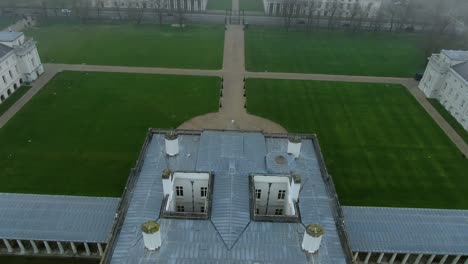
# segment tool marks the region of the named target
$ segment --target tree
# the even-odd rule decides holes
[[[142,21],[143,20],[146,7],[146,4],[144,3],[140,5],[140,4],[135,2],[131,2],[127,8],[127,16],[130,21],[135,21],[136,24],[140,24]]]
[[[121,5],[120,1],[115,1],[114,4],[116,10],[120,21],[122,20],[122,18],[120,6]]]
[[[183,6],[182,5],[183,0],[175,0],[176,6],[176,18],[179,25],[182,30],[185,26],[185,22],[186,20],[185,15],[185,11]]]
[[[296,14],[296,9],[299,8],[299,0],[283,0],[282,5],[281,14],[283,18],[284,22],[285,29],[288,31]]]
[[[317,19],[319,19],[320,13],[316,11],[319,7],[318,6],[317,0],[310,0],[306,7],[305,6],[307,18],[306,26],[306,30],[310,31],[314,23],[314,20],[317,16]]]
[[[163,13],[166,9],[168,2],[167,0],[154,0],[152,1],[153,5],[153,9],[155,13],[155,14],[158,18],[160,26],[161,25],[163,24]]]
[[[327,5],[329,5],[327,12],[329,14],[328,21],[328,27],[332,29],[334,28],[336,23],[337,23],[336,18],[339,14],[338,15],[339,9],[339,4],[338,0],[332,0],[332,2],[328,2]]]
[[[76,0],[74,3],[74,12],[79,19],[84,23],[86,23],[89,17],[90,5],[90,1],[88,0]]]

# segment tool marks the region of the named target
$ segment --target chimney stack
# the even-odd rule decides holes
[[[178,136],[176,132],[174,131],[170,131],[172,132],[167,132],[165,136],[165,142],[166,154],[170,156],[174,156],[178,154],[179,152],[179,145]]]
[[[141,227],[144,243],[145,248],[153,251],[160,248],[162,243],[161,244],[161,240],[160,225],[155,221],[149,221],[145,223],[141,226]]]
[[[320,247],[321,241],[324,233],[323,228],[316,224],[311,224],[306,227],[302,244],[302,249],[308,252],[309,253],[315,253]]]
[[[173,179],[172,175],[172,171],[168,169],[165,169],[162,174],[162,179],[164,196],[167,195],[169,195],[173,190],[173,183],[172,179]]]
[[[288,154],[292,154],[295,158],[298,158],[300,154],[301,146],[301,137],[297,136],[292,136],[288,138],[288,142],[287,151]]]
[[[292,200],[296,202],[298,201],[299,194],[300,190],[301,182],[301,176],[298,174],[294,174],[293,173],[292,178],[290,185],[290,189],[289,194]]]

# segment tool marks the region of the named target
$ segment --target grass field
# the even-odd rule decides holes
[[[208,10],[222,10],[231,9],[232,7],[232,0],[208,0],[207,7]]]
[[[414,207],[468,209],[468,201],[465,197],[468,192],[468,179],[466,175],[468,168],[468,162],[442,131],[405,88],[395,85],[334,82],[248,79],[247,84],[248,112],[276,121],[291,132],[314,133],[318,135],[329,171],[334,178],[340,200],[345,205]]]
[[[166,26],[161,27],[154,25],[96,25],[66,24],[51,24],[28,30],[26,34],[38,41],[38,47],[43,63],[55,63],[109,65],[136,66],[182,68],[209,69],[221,69],[224,43],[224,31],[222,27],[216,26],[191,26],[183,30]]]
[[[351,75],[382,76],[410,77],[419,71],[424,70],[426,59],[423,52],[419,47],[420,41],[416,36],[407,34],[375,33],[356,33],[337,31],[289,32],[279,29],[257,28],[246,30],[246,66],[248,70],[260,72],[266,71],[277,72],[317,73],[328,74]]]
[[[175,76],[135,74],[65,72],[57,76],[0,130],[0,192],[41,193],[54,194],[101,196],[120,196],[130,170],[135,163],[149,127],[164,128],[174,128],[194,116],[218,110],[220,79],[215,77]]]
[[[30,86],[22,86],[9,97],[3,102],[0,105],[0,116],[4,113],[20,98],[32,87]]]
[[[263,4],[262,0],[239,0],[239,2],[240,10],[249,11],[254,11],[263,12],[264,10]]]
[[[464,140],[468,145],[468,133],[458,121],[440,104],[438,100],[434,99],[428,99],[429,101],[444,118],[452,127]]]

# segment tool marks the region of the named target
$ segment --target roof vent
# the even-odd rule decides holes
[[[311,224],[306,227],[302,244],[302,249],[308,252],[309,253],[315,253],[320,247],[321,242],[324,232],[322,227],[316,224]]]
[[[149,250],[153,250],[153,251],[160,248],[162,243],[161,242],[160,226],[157,222],[153,221],[149,221],[145,223],[141,226],[141,227],[144,243],[145,248]]]
[[[165,136],[165,140],[166,154],[170,156],[174,156],[178,154],[179,152],[179,145],[178,136],[176,132],[174,131],[170,131],[172,132],[167,132]]]
[[[296,158],[298,158],[300,154],[301,146],[301,137],[297,136],[292,136],[288,138],[288,140],[287,153],[291,154]]]

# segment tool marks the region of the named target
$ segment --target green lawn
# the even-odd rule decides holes
[[[264,10],[263,4],[262,0],[239,0],[240,10],[249,11],[254,11],[263,12]]]
[[[55,63],[109,65],[136,66],[181,68],[211,69],[219,69],[222,65],[224,34],[224,27],[214,26],[191,26],[183,30],[166,26],[161,27],[154,25],[98,25],[66,24],[50,24],[29,30],[25,33],[38,41],[38,47],[43,63]]]
[[[442,131],[405,88],[396,85],[333,82],[247,79],[248,112],[276,121],[291,132],[318,134],[329,172],[333,176],[341,202],[345,205],[444,208],[468,209],[468,201],[465,196],[468,191],[468,179],[466,175],[468,168],[468,162]]]
[[[31,87],[32,86],[22,86],[9,97],[3,102],[0,105],[0,116],[6,112],[12,105],[28,91]]]
[[[232,7],[232,0],[208,0],[207,7],[208,10],[222,10],[231,9]]]
[[[466,131],[463,127],[446,109],[440,104],[438,100],[434,99],[428,99],[429,101],[444,118],[452,127],[464,140],[468,145],[468,131]]]
[[[255,27],[246,31],[246,66],[248,70],[260,72],[267,71],[280,72],[314,73],[348,75],[387,76],[406,77],[413,77],[415,73],[424,69],[426,61],[423,51],[419,46],[420,40],[417,36],[408,34],[374,33],[363,32],[359,33],[344,32],[340,31],[288,32],[281,29],[261,28]]]
[[[177,76],[136,74],[64,72],[58,75],[11,120],[0,131],[0,192],[40,193],[51,194],[102,196],[120,196],[130,170],[135,163],[149,127],[164,128],[174,128],[192,117],[218,110],[220,79],[215,77]]]

